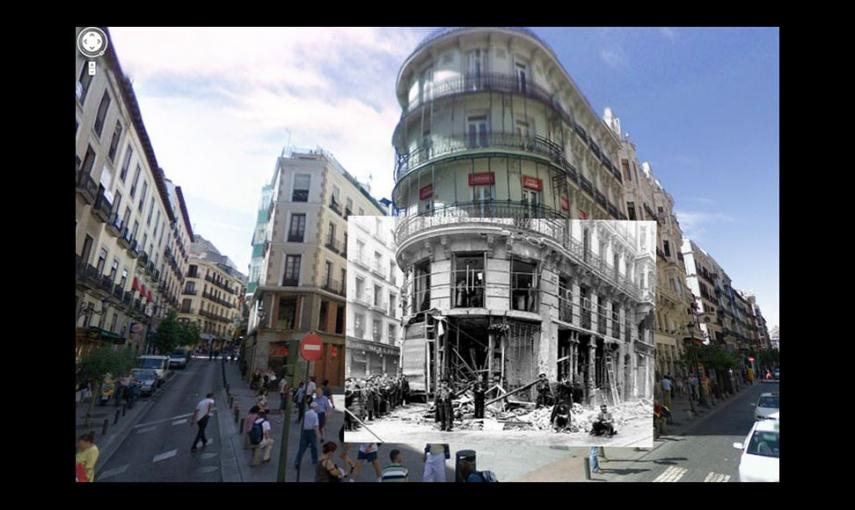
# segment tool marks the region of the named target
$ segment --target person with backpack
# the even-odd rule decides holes
[[[475,455],[473,451],[472,453],[462,455],[460,458],[460,471],[464,481],[468,483],[495,482],[499,482],[492,471],[477,471],[475,468]]]
[[[271,453],[274,441],[271,435],[271,426],[267,416],[267,411],[263,409],[259,409],[258,415],[251,428],[249,434],[249,439],[250,445],[263,449],[263,455],[262,462],[268,462],[271,460]]]
[[[244,449],[249,449],[250,443],[250,432],[256,419],[258,418],[258,414],[260,410],[259,406],[256,405],[249,409],[249,412],[245,418],[243,430],[244,440]]]

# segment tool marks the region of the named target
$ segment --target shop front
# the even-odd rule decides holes
[[[384,375],[394,376],[398,375],[400,353],[398,347],[377,342],[347,337],[347,348],[346,377],[363,378],[373,375]]]

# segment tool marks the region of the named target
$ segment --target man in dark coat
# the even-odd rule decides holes
[[[547,378],[545,373],[541,373],[535,387],[537,392],[536,409],[544,406],[550,405],[550,389],[549,382]]]
[[[409,395],[410,391],[409,384],[405,375],[401,375],[402,380],[401,384],[402,388],[402,402],[405,406],[409,399]]]
[[[473,389],[474,403],[474,419],[480,419],[484,418],[485,396],[485,390],[484,385],[481,381],[477,381]]]
[[[436,405],[438,413],[438,417],[441,424],[441,431],[452,431],[453,425],[453,402],[452,404],[453,394],[447,380],[443,380],[437,395]]]

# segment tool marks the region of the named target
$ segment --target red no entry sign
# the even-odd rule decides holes
[[[323,343],[321,337],[313,333],[310,333],[303,337],[300,343],[300,353],[303,358],[308,361],[318,361],[323,356]]]

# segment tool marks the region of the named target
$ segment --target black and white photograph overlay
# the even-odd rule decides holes
[[[347,317],[345,392],[345,441],[352,442],[465,443],[473,448],[507,438],[518,444],[560,446],[653,446],[655,352],[653,334],[656,281],[656,222],[645,221],[577,220],[546,216],[536,206],[500,212],[501,205],[493,201],[480,207],[438,207],[425,214],[390,217],[351,216],[348,222]]]

